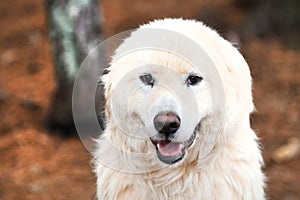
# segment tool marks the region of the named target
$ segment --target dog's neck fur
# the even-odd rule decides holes
[[[258,150],[256,142],[256,137],[249,125],[249,130],[244,130],[238,127],[225,144],[216,144],[204,162],[200,159],[197,147],[199,141],[196,141],[193,147],[193,151],[189,150],[187,157],[183,162],[170,166],[166,166],[162,167],[161,163],[157,160],[156,154],[144,152],[143,156],[132,157],[130,153],[126,155],[125,151],[133,153],[137,150],[148,149],[152,144],[148,142],[128,148],[128,143],[134,144],[133,140],[128,142],[128,138],[124,139],[122,135],[116,127],[109,126],[109,134],[101,143],[101,151],[96,154],[107,157],[101,157],[102,160],[108,159],[110,163],[114,162],[113,169],[99,165],[97,170],[101,170],[103,175],[97,183],[101,184],[108,174],[111,182],[115,176],[123,176],[124,180],[118,183],[118,187],[124,187],[110,191],[108,186],[103,184],[102,191],[107,189],[107,197],[117,197],[128,192],[128,198],[142,198],[144,194],[146,199],[193,199],[197,196],[197,199],[226,199],[260,199],[263,195],[263,181],[256,186],[251,183],[259,176],[263,176],[259,169],[262,162],[262,158],[256,156]],[[109,144],[118,144],[121,151],[117,149],[113,153]],[[210,190],[213,188],[217,188],[218,193],[211,193],[217,190]],[[127,161],[132,159],[132,163]],[[117,169],[123,169],[123,172]],[[257,165],[253,169],[253,165]]]

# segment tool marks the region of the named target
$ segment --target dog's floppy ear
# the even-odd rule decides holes
[[[100,81],[98,81],[97,88],[96,87],[95,102],[95,108],[98,121],[103,131],[105,128],[105,119],[104,108],[105,104],[104,91],[104,87],[102,82]]]
[[[111,86],[111,81],[109,77],[110,69],[110,65],[105,69],[103,71],[102,77],[101,81],[103,86],[103,95],[104,99],[103,103],[104,103],[103,105],[105,116],[108,120],[111,116],[110,108],[110,104]]]
[[[98,82],[95,97],[95,106],[97,118],[101,128],[102,128],[103,131],[105,128],[105,123],[106,119],[105,115],[108,112],[105,105],[105,92],[104,83],[101,78],[100,78]],[[106,67],[106,69],[104,69],[101,75],[101,77],[109,73],[109,71]]]
[[[110,93],[111,89],[111,82],[109,82],[106,84],[105,91],[105,115],[108,119],[109,118],[111,117],[110,106],[110,99],[111,91]]]

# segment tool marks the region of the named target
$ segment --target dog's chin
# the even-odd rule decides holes
[[[192,145],[196,137],[196,130],[195,130],[189,139],[183,142],[176,142],[169,139],[157,140],[159,139],[150,138],[152,142],[155,146],[157,155],[160,161],[166,164],[171,165],[176,163],[183,159],[185,155],[186,150]]]

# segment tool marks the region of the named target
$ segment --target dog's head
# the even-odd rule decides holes
[[[183,159],[187,151],[194,143],[198,131],[201,127],[201,122],[212,113],[213,107],[213,102],[211,92],[207,83],[208,79],[197,68],[180,56],[161,50],[143,50],[123,56],[113,63],[109,73],[103,78],[107,84],[106,91],[107,103],[106,105],[108,117],[122,133],[128,136],[126,140],[135,138],[135,142],[129,142],[129,145],[137,145],[137,140],[141,145],[146,141],[152,145],[152,149],[156,149],[156,154],[160,161],[167,164],[172,164]],[[149,58],[141,60],[141,56]]]
[[[195,157],[199,157],[199,151],[203,156],[213,149],[216,143],[223,139],[217,134],[224,133],[224,129],[230,130],[237,122],[240,113],[245,112],[241,109],[244,104],[248,104],[246,115],[252,110],[251,93],[243,91],[246,87],[251,88],[250,77],[247,73],[244,81],[238,76],[245,72],[237,73],[233,65],[229,66],[232,55],[230,53],[241,55],[228,44],[224,45],[223,49],[217,49],[221,46],[214,41],[208,44],[195,41],[198,45],[203,44],[202,48],[209,50],[205,52],[193,51],[193,49],[183,49],[191,47],[184,46],[175,38],[174,42],[179,43],[180,51],[202,61],[197,66],[177,51],[173,52],[171,48],[155,49],[141,49],[124,54],[117,53],[112,62],[108,73],[102,78],[105,85],[106,107],[106,114],[108,119],[109,127],[117,130],[109,136],[118,141],[122,140],[127,149],[132,152],[140,151],[141,153],[155,150],[156,157],[165,164],[173,164],[185,158],[189,151]],[[241,80],[241,84],[248,84],[239,88],[234,78]],[[215,32],[207,34],[220,40]],[[130,44],[130,39],[126,39],[123,45]],[[225,57],[227,54],[231,56],[227,61]],[[211,40],[210,36],[204,36],[207,40]],[[246,97],[237,96],[246,93]],[[167,38],[158,38],[163,41]],[[230,52],[226,52],[229,46]],[[241,63],[245,65],[243,58]],[[236,66],[240,63],[232,63]],[[131,38],[135,37],[134,33]]]

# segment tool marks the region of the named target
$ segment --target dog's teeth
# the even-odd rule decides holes
[[[157,145],[158,150],[159,149],[161,149],[165,147],[165,146],[159,143]]]

